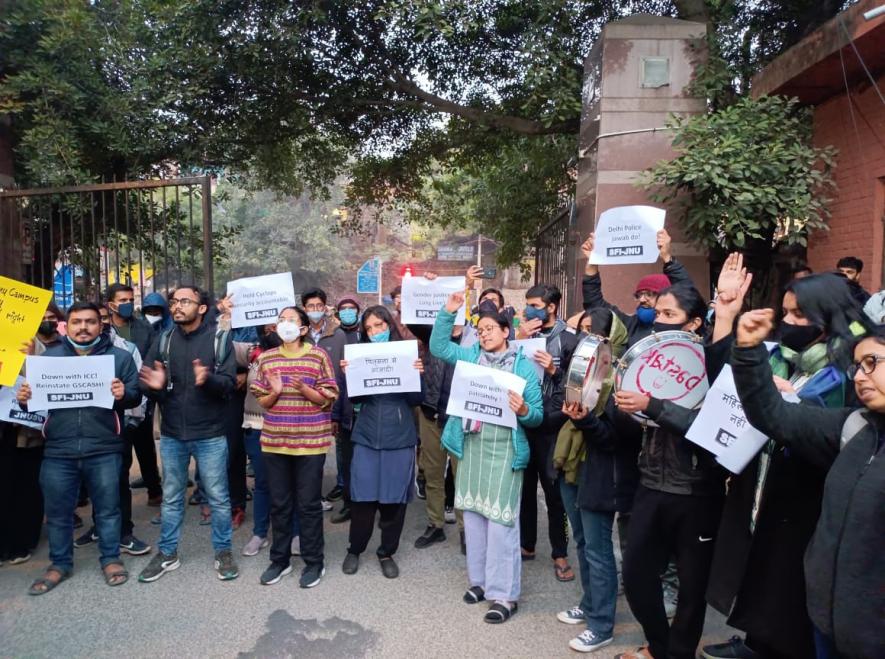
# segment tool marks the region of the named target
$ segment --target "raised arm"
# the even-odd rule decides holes
[[[472,351],[458,346],[451,341],[451,336],[458,308],[464,303],[464,293],[457,292],[451,294],[446,305],[438,312],[431,335],[429,347],[432,355],[449,363],[455,364],[458,360],[471,361]]]

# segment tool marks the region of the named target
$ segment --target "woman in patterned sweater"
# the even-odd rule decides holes
[[[261,583],[267,585],[276,583],[291,570],[292,514],[295,506],[301,523],[301,551],[305,566],[300,579],[301,588],[309,588],[318,584],[324,573],[324,546],[321,489],[325,454],[332,443],[331,406],[339,394],[336,380],[327,352],[305,341],[309,320],[303,310],[290,306],[281,312],[276,331],[283,343],[280,347],[263,352],[258,361],[258,374],[250,389],[266,410],[260,440],[271,498],[271,520],[273,536],[270,552],[271,564],[261,576]]]

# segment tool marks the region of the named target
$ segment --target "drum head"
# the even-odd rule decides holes
[[[612,355],[611,346],[607,339],[593,335],[589,335],[580,341],[574,352],[566,374],[565,393],[566,402],[571,403],[577,402],[586,408],[594,409],[598,401],[604,380],[610,374],[612,363]]]
[[[632,346],[617,364],[615,374],[615,389],[636,392],[692,409],[701,404],[709,388],[706,372],[704,348],[699,337],[691,333],[679,331],[667,331],[650,335]]]

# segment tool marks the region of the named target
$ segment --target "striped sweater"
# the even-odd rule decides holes
[[[265,412],[260,442],[263,452],[291,455],[311,455],[325,453],[332,443],[331,406],[338,395],[338,388],[329,357],[323,349],[305,343],[295,355],[284,353],[282,348],[275,348],[262,353],[258,359],[258,373],[250,388],[255,397],[261,397],[272,393],[266,374],[277,370],[282,376],[283,390],[274,405]],[[322,407],[313,403],[295,390],[291,381],[296,376],[328,397],[328,403]]]

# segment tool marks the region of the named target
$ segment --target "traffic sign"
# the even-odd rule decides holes
[[[357,293],[379,293],[379,271],[380,271],[378,259],[368,259],[359,269],[357,275]]]

